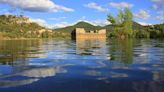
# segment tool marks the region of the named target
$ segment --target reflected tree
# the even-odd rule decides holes
[[[31,54],[37,53],[39,52],[39,48],[31,49],[33,47],[37,47],[41,45],[42,45],[42,41],[40,40],[0,40],[0,63],[3,64],[12,65],[16,64],[15,61],[22,61],[18,63],[20,63],[24,65],[26,65],[27,62],[22,62],[25,61],[29,58],[34,57],[36,57]]]
[[[114,60],[122,62],[125,64],[131,64],[133,61],[133,39],[125,39],[123,40],[117,39],[113,40],[110,40],[112,44],[110,48],[109,49],[111,56],[111,60]]]

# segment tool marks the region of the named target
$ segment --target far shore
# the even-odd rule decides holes
[[[64,38],[58,37],[56,38],[0,38],[0,40],[36,40],[49,39],[58,39],[63,40],[63,39],[67,40],[72,38]]]

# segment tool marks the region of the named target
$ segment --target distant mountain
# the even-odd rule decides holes
[[[75,25],[62,28],[54,29],[55,31],[66,32],[70,32],[68,33],[72,32],[75,28],[84,28],[86,30],[95,30],[102,29],[102,27],[100,26],[95,26],[89,23],[81,21],[82,22],[79,22],[76,24]]]
[[[143,30],[145,27],[140,24],[136,22],[133,22],[133,30]]]
[[[114,25],[107,25],[101,28],[108,30],[106,31],[108,31],[112,30],[114,27]]]
[[[89,23],[82,21],[80,22],[77,23],[77,24],[70,26],[62,28],[54,29],[55,31],[66,32],[70,33],[76,28],[84,28],[86,30],[93,30],[106,29],[108,31],[112,30],[114,27],[113,25],[99,26],[95,26]],[[143,26],[136,22],[133,22],[133,29],[135,30],[139,30],[144,29],[144,26]]]

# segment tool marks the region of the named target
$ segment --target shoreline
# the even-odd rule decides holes
[[[58,37],[56,38],[0,38],[0,40],[37,40],[50,39],[59,39],[64,40],[62,39],[66,40],[70,40],[72,38],[63,38],[59,37],[61,38]]]

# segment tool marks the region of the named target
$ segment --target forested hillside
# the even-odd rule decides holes
[[[137,38],[159,38],[164,37],[164,24],[153,25],[147,26],[143,26],[136,22],[133,22],[133,23],[132,27],[134,32],[134,36]],[[116,27],[115,25],[111,25],[110,23],[110,25],[102,26],[103,27],[99,26],[95,26],[86,22],[80,22],[74,25],[62,28],[54,29],[54,31],[60,32],[58,31],[65,33],[70,33],[74,30],[76,29],[74,28],[85,28],[87,30],[93,30],[106,29],[107,31],[107,36],[108,36],[112,35],[110,34],[113,33],[114,30],[112,30]]]
[[[66,36],[70,34],[66,34],[59,32],[55,32],[46,28],[41,26],[34,22],[31,22],[28,17],[23,16],[7,15],[0,15],[0,38],[48,38],[63,37],[61,38],[68,37]]]
[[[30,22],[28,17],[21,16],[7,15],[0,15],[0,38],[59,38],[57,37],[64,38],[70,38],[71,34],[72,31],[76,29],[74,28],[85,28],[85,30],[93,30],[106,29],[107,31],[107,37],[112,37],[115,35],[116,31],[114,30],[117,26],[116,25],[112,25],[100,26],[96,26],[86,22],[80,22],[74,25],[63,28],[54,29],[53,31],[51,30],[46,29],[46,28],[41,26],[36,23],[32,22]],[[133,37],[138,38],[159,38],[164,37],[164,22],[163,24],[151,25],[147,26],[143,26],[136,22],[133,22],[132,25],[133,33]]]
[[[102,29],[102,27],[100,26],[95,26],[86,22],[80,21],[82,22],[78,22],[77,24],[70,26],[62,28],[54,29],[55,31],[66,32],[66,33],[70,33],[74,30],[76,29],[74,28],[84,28],[86,30],[93,30]]]

